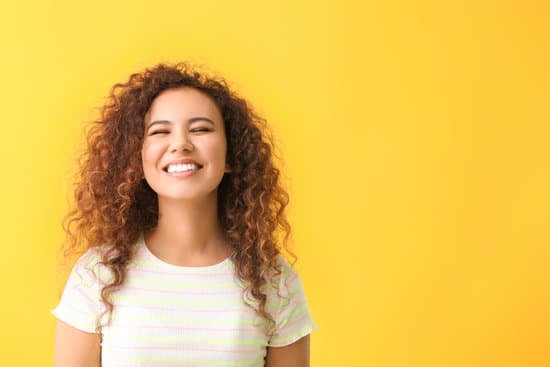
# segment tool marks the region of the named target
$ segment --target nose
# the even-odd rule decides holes
[[[187,134],[178,134],[178,136],[175,136],[171,143],[170,147],[170,151],[172,152],[176,152],[180,151],[185,152],[185,151],[190,152],[194,149],[194,147],[192,143]]]

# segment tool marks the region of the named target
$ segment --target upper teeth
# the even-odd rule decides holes
[[[168,166],[167,171],[170,173],[179,172],[183,172],[200,169],[199,168],[197,164],[189,163],[191,164],[172,164]]]

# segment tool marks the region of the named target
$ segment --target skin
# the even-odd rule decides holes
[[[211,265],[221,261],[229,256],[231,252],[230,246],[225,242],[222,229],[217,217],[217,188],[225,173],[231,170],[226,164],[227,146],[223,120],[220,112],[216,105],[207,95],[190,88],[181,88],[164,91],[154,100],[145,119],[145,135],[141,153],[145,178],[158,197],[159,209],[158,225],[150,232],[145,234],[145,240],[151,252],[168,263],[185,266],[200,266]],[[183,159],[193,160],[202,166],[199,170],[190,174],[172,175],[165,171],[166,164]]]
[[[145,179],[158,196],[159,208],[159,218],[157,227],[145,234],[145,241],[150,251],[165,262],[182,266],[205,266],[218,263],[229,256],[231,252],[229,244],[225,242],[221,226],[217,218],[217,188],[223,176],[231,171],[226,162],[227,145],[222,116],[215,103],[206,95],[192,88],[178,88],[162,92],[153,102],[144,120],[145,134],[141,153]],[[100,338],[98,334],[83,332],[58,320],[56,331],[54,361],[56,367],[100,367]],[[309,367],[309,335],[289,345],[281,347],[268,347],[265,367]],[[189,159],[202,167],[196,172],[181,174],[170,174],[165,170],[167,163]]]
[[[266,358],[265,367],[310,367],[310,336],[306,335],[294,343],[281,347],[268,347]]]
[[[54,346],[54,367],[100,367],[100,338],[99,334],[85,332],[77,329],[59,320],[57,322]]]

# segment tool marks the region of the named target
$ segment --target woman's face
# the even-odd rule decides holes
[[[155,98],[144,120],[145,128],[143,145],[141,152],[144,175],[149,185],[158,195],[159,201],[167,199],[178,200],[192,200],[215,196],[224,173],[229,171],[226,161],[227,144],[222,116],[215,102],[205,94],[193,88],[181,88],[165,90]]]

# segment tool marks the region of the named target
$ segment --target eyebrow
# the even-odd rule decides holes
[[[200,116],[196,117],[192,117],[186,121],[190,124],[200,121],[205,121],[213,125],[215,125],[214,121],[207,117]],[[163,125],[170,124],[173,122],[169,120],[156,120],[154,121],[153,121],[147,125],[146,130],[147,131],[153,126],[159,124]]]

